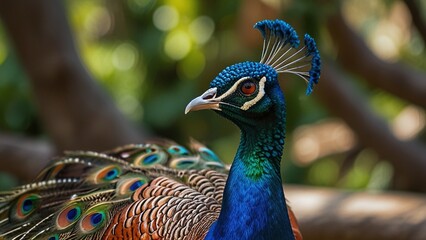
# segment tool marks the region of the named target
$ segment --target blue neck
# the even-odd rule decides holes
[[[287,239],[294,239],[288,214],[280,174],[280,163],[283,149],[285,129],[285,107],[283,99],[278,98],[279,103],[273,105],[278,109],[271,111],[271,116],[267,116],[264,124],[258,124],[255,128],[251,127],[245,128],[241,127],[242,132],[240,144],[232,166],[230,172],[225,189],[221,212],[219,218],[211,227],[205,239]]]

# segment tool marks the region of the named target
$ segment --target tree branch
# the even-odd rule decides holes
[[[426,108],[426,78],[426,74],[420,72],[398,63],[390,63],[382,61],[375,55],[371,51],[366,45],[364,41],[349,27],[340,13],[336,13],[328,19],[327,26],[331,36],[338,49],[338,59],[346,69],[359,75],[366,79],[372,85],[376,87],[381,88],[393,94],[425,108]]]
[[[298,220],[302,234],[305,240],[315,239],[316,240],[327,240],[331,239],[348,240],[389,240],[412,239],[426,239],[426,222],[425,218],[426,206],[426,196],[418,194],[410,194],[399,192],[384,193],[354,192],[346,192],[323,188],[306,187],[298,186],[289,186],[285,185],[285,191],[286,195],[294,212]]]
[[[366,102],[352,89],[347,85],[343,78],[331,64],[326,61],[324,65],[321,80],[316,92],[322,102],[332,113],[341,118],[353,129],[362,144],[373,149],[380,155],[389,161],[397,171],[395,171],[395,187],[401,189],[419,191],[426,191],[426,186],[424,183],[426,168],[426,163],[425,159],[426,153],[426,147],[415,141],[402,141],[396,138],[392,133],[385,122],[374,114],[369,108]]]
[[[78,149],[104,150],[119,145],[141,141],[142,138],[134,126],[128,122],[113,103],[110,98],[91,77],[81,62],[77,52],[66,16],[62,1],[52,0],[31,1],[21,0],[5,0],[0,2],[0,15],[32,84],[34,97],[41,120],[48,134],[59,151]]]
[[[32,181],[37,175],[47,164],[51,159],[54,153],[54,150],[52,146],[46,142],[38,140],[34,140],[18,136],[6,135],[0,135],[0,168],[1,170],[12,174],[21,180],[27,182]]]

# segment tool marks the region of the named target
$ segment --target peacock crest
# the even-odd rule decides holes
[[[302,78],[307,82],[308,86],[306,90],[306,94],[309,95],[313,90],[315,84],[317,84],[320,76],[320,68],[321,64],[319,52],[316,46],[314,39],[308,34],[304,34],[304,46],[300,48],[300,40],[295,30],[286,22],[279,20],[264,20],[255,24],[254,27],[260,31],[264,39],[262,53],[260,63],[268,65],[275,69],[277,73],[287,73],[294,74]]]
[[[144,239],[302,239],[292,211],[286,204],[279,169],[284,141],[285,109],[283,96],[276,79],[278,73],[291,73],[301,77],[308,82],[307,94],[311,93],[320,76],[320,57],[314,40],[306,33],[303,47],[299,49],[299,39],[293,28],[282,20],[265,20],[257,23],[254,27],[260,30],[265,40],[260,63],[245,62],[225,68],[211,83],[211,88],[188,104],[185,112],[206,109],[214,110],[236,123],[242,130],[242,139],[231,168],[225,165],[214,152],[199,142],[192,140],[188,148],[170,141],[162,140],[151,141],[143,144],[132,144],[101,153],[86,151],[67,152],[61,157],[54,159],[51,164],[42,171],[34,182],[0,194],[0,239]]]

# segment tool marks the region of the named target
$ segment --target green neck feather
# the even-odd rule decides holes
[[[260,178],[265,174],[280,174],[280,164],[283,151],[285,132],[285,108],[284,101],[283,101],[275,105],[277,109],[270,112],[270,116],[264,116],[264,123],[260,124],[256,124],[256,127],[242,128],[241,139],[236,158],[241,159],[245,167],[245,173],[248,178],[255,180]]]

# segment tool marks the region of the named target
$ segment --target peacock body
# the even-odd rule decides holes
[[[315,42],[309,35],[305,35],[303,47],[299,48],[299,38],[291,26],[280,20],[264,20],[255,25],[265,39],[261,62],[245,62],[226,67],[211,83],[207,92],[189,102],[185,112],[206,109],[212,109],[237,125],[241,130],[241,141],[230,169],[218,159],[215,153],[200,143],[192,141],[189,149],[170,141],[155,141],[143,144],[125,146],[103,153],[87,152],[67,152],[42,171],[35,182],[0,194],[0,239],[191,239],[302,239],[291,209],[287,206],[280,176],[280,164],[284,145],[286,112],[284,96],[278,82],[278,73],[293,73],[308,81],[307,95],[311,92],[320,77],[320,58]]]

